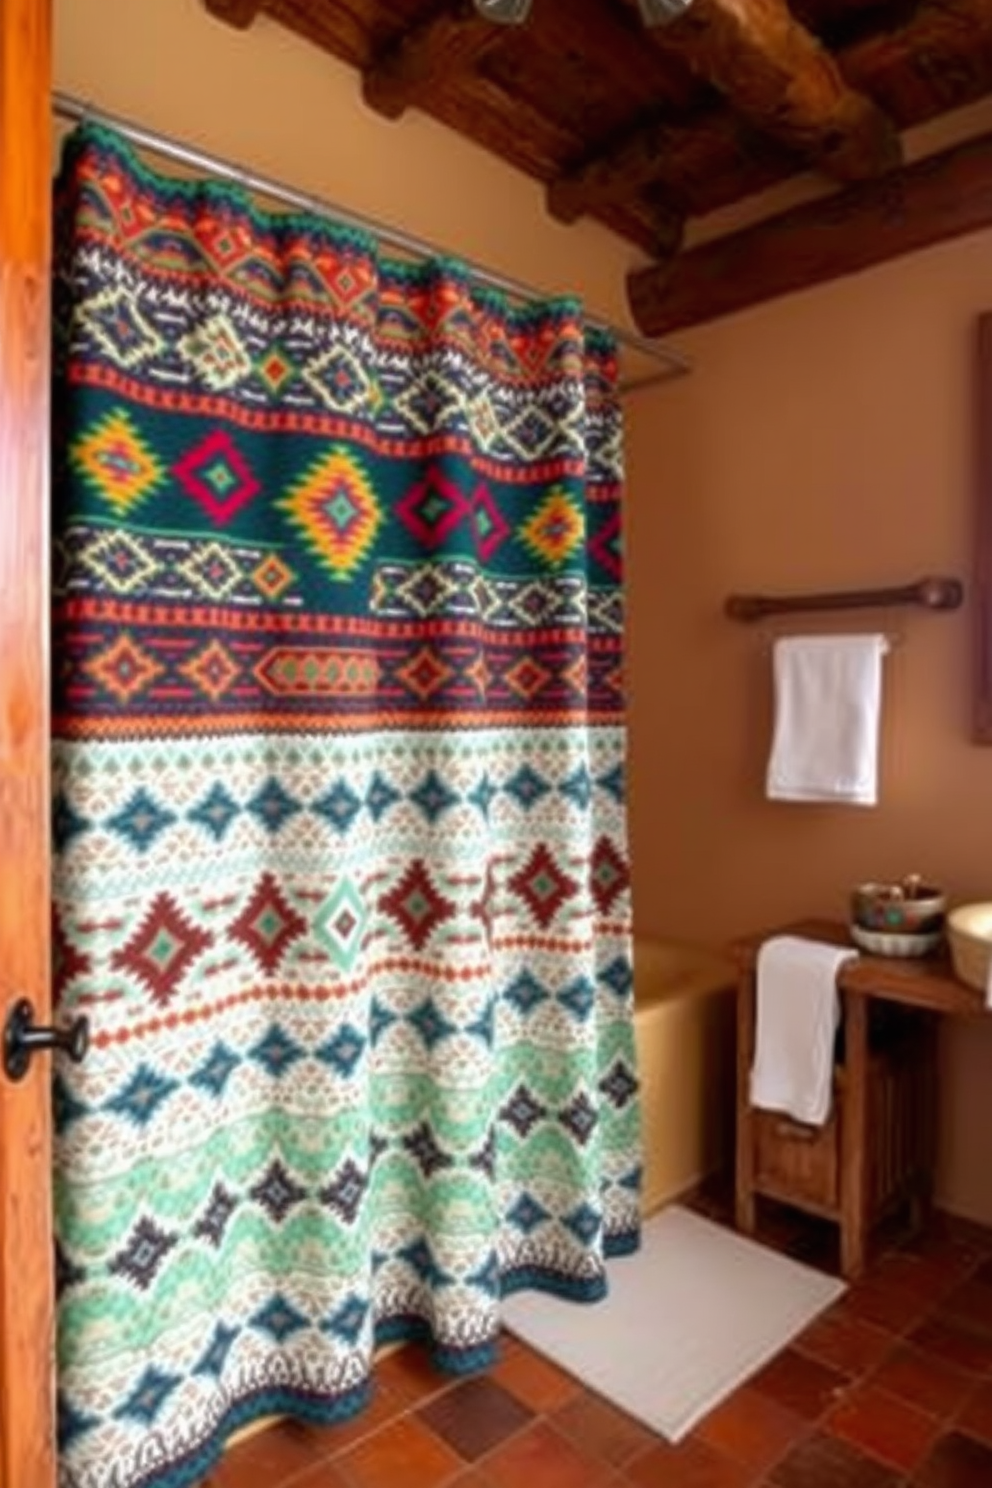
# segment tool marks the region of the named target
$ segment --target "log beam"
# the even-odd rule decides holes
[[[469,0],[456,1],[411,29],[390,45],[363,72],[362,86],[364,99],[373,109],[391,119],[398,119],[409,106],[428,93],[433,83],[469,71],[480,57],[500,40],[500,29],[479,14]]]
[[[685,15],[662,34],[664,48],[679,52],[694,71],[717,89],[737,114],[835,179],[849,181],[874,177],[902,163],[901,145],[896,127],[867,95],[850,87],[835,57],[792,15],[786,0],[695,0]]]
[[[867,96],[848,85],[839,62],[790,14],[785,0],[695,0],[686,15],[663,32],[663,48],[678,52],[694,71],[724,95],[735,113],[753,127],[835,178],[846,181],[873,177],[897,166],[903,158],[897,128]],[[546,203],[552,215],[567,222],[665,177],[665,162],[682,150],[686,126],[659,121],[638,128],[614,146],[549,184]]]
[[[637,328],[646,336],[658,336],[857,272],[937,243],[992,227],[992,133],[917,162],[879,181],[861,183],[691,250],[668,262],[630,273],[627,280],[628,299]]]
[[[249,28],[264,8],[265,0],[204,0],[205,9],[213,16],[240,30],[245,30]]]

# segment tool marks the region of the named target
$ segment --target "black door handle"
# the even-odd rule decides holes
[[[3,1067],[8,1078],[13,1081],[20,1081],[28,1071],[32,1055],[43,1050],[56,1049],[64,1051],[74,1063],[81,1063],[89,1050],[90,1035],[88,1019],[80,1015],[64,1028],[34,1025],[34,1007],[28,999],[20,999],[11,1009],[4,1029],[3,1048]]]

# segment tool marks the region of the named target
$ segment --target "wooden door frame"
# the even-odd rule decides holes
[[[31,999],[39,1022],[50,1022],[51,910],[50,868],[49,567],[49,377],[51,262],[51,0],[0,0],[0,1026],[16,998]],[[51,1200],[51,1064],[40,1058],[18,1085],[0,1077],[0,1484],[5,1488],[55,1488],[54,1293]]]

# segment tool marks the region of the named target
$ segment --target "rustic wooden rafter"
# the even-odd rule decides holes
[[[265,0],[204,0],[205,7],[210,14],[238,29],[248,29],[264,8]]]
[[[408,107],[429,91],[435,82],[469,72],[487,50],[499,43],[501,29],[479,15],[469,0],[456,0],[452,4],[435,13],[390,44],[363,72],[363,97],[371,107],[391,119],[399,118]]]
[[[860,183],[684,253],[669,262],[633,272],[627,279],[628,298],[635,322],[644,335],[659,336],[796,291],[834,280],[931,245],[992,226],[992,135],[987,135],[914,163],[878,181]]]
[[[874,177],[898,165],[902,159],[898,130],[868,95],[851,87],[835,57],[793,15],[786,0],[695,0],[683,17],[660,33],[662,46],[680,52],[691,67],[726,98],[734,112],[837,180],[850,181]]]
[[[737,115],[831,175],[843,180],[870,178],[896,166],[902,158],[897,129],[866,95],[847,85],[840,66],[817,40],[792,17],[784,0],[696,0],[685,16],[664,33],[664,46],[677,48],[698,73],[726,96]],[[635,128],[626,138],[550,183],[546,199],[552,215],[567,222],[664,176],[667,162],[682,151],[691,122],[660,120]]]

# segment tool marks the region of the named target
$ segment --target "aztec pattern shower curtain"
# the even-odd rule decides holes
[[[88,125],[70,139],[57,193],[54,545],[56,997],[63,1013],[88,1012],[95,1037],[88,1062],[56,1070],[60,1427],[62,1488],[178,1488],[202,1477],[232,1430],[271,1412],[335,1421],[364,1403],[376,1341],[423,1334],[452,1368],[478,1368],[492,1356],[503,1294],[526,1285],[589,1301],[604,1292],[604,1257],[635,1247],[638,1233],[639,1114],[632,1042],[629,877],[625,829],[620,520],[621,447],[613,349],[567,300],[519,311],[445,261],[412,267],[381,259],[372,240],[307,217],[264,215],[235,188],[172,181],[145,168],[117,136]]]

